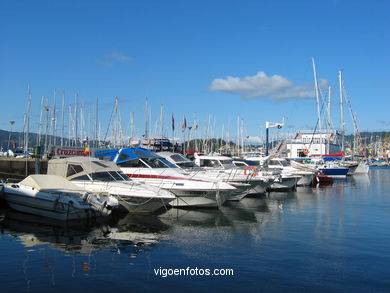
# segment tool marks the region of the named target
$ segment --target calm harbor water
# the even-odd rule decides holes
[[[230,202],[219,210],[180,210],[172,209],[159,215],[139,216],[129,215],[101,223],[61,224],[11,211],[3,207],[0,211],[0,272],[1,292],[120,292],[140,291],[151,292],[189,292],[201,291],[224,292],[390,292],[390,168],[372,168],[368,176],[356,176],[343,180],[337,180],[330,186],[318,188],[298,188],[295,192],[274,193],[256,198],[246,198],[239,202]],[[170,273],[175,269],[203,272],[216,269],[232,269],[235,274],[222,276],[156,275],[156,271]]]

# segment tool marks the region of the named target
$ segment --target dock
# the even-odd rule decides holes
[[[47,159],[24,158],[0,157],[0,179],[7,179],[11,178],[16,179],[23,179],[29,175],[38,173],[41,174],[47,174]]]

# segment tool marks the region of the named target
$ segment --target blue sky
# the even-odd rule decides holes
[[[332,86],[332,120],[335,127],[339,125],[339,115],[337,71],[343,69],[344,81],[361,130],[390,130],[389,106],[390,72],[389,44],[390,36],[390,2],[385,0],[363,1],[246,1],[16,1],[1,0],[0,5],[0,100],[1,106],[0,129],[9,129],[9,120],[15,120],[14,130],[23,130],[23,117],[27,107],[27,86],[31,87],[32,99],[31,130],[38,131],[41,95],[53,103],[53,90],[57,89],[57,108],[61,93],[65,90],[66,108],[74,103],[74,96],[78,93],[78,100],[85,110],[85,117],[92,115],[95,99],[99,96],[101,133],[105,133],[115,97],[119,98],[124,134],[129,134],[129,113],[134,111],[136,132],[143,133],[145,124],[144,105],[146,96],[151,104],[153,119],[158,119],[161,104],[165,112],[165,128],[170,136],[170,116],[174,113],[177,130],[185,115],[188,125],[195,119],[199,122],[200,136],[210,117],[216,134],[220,135],[222,127],[233,137],[236,133],[237,115],[242,118],[248,136],[264,135],[265,121],[278,121],[287,116],[286,126],[279,132],[287,132],[314,127],[316,123],[316,109],[311,58],[315,56],[318,78]],[[346,127],[348,131],[354,130],[349,114],[346,108]]]

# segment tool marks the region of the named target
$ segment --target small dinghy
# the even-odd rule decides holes
[[[54,175],[31,175],[16,184],[5,184],[0,188],[6,201],[10,207],[18,211],[64,221],[70,220],[108,216],[113,208],[118,207],[118,201],[111,196],[105,195],[98,195],[84,191],[69,181],[62,177]]]

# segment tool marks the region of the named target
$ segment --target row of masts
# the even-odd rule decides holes
[[[78,93],[74,97],[74,104],[67,107],[68,114],[66,118],[65,92],[62,91],[60,112],[57,108],[57,90],[53,91],[53,104],[49,105],[49,99],[41,97],[40,117],[36,145],[43,146],[46,151],[52,145],[81,147],[87,144],[96,148],[109,141],[110,145],[116,147],[123,145],[129,145],[137,138],[135,127],[134,112],[130,111],[128,126],[130,130],[130,135],[125,138],[118,96],[116,97],[107,128],[102,138],[99,120],[99,98],[96,98],[96,105],[92,111],[78,102]],[[175,129],[173,112],[172,115],[172,141],[179,141],[181,134],[185,149],[190,148],[189,140],[195,140],[195,150],[204,149],[208,150],[215,149],[213,145],[216,141],[212,139],[218,136],[216,129],[216,118],[209,116],[202,135],[198,130],[198,122],[194,119],[192,125],[185,123],[187,118],[183,117],[183,126]],[[249,137],[247,134],[243,119],[238,115],[237,120],[237,132],[235,137],[231,137],[230,126],[230,120],[227,128],[222,124],[219,147],[233,153],[239,153],[245,150],[246,141]],[[160,107],[159,119],[155,120],[154,131],[152,131],[152,112],[149,100],[145,98],[145,128],[141,138],[149,139],[151,134],[168,137],[169,128],[165,124],[165,114],[163,106]],[[319,86],[314,58],[312,59],[318,120],[317,119],[318,132],[322,133],[323,124],[321,116],[324,105],[324,96]],[[344,136],[345,132],[344,113],[344,89],[341,70],[339,72],[340,104],[340,122],[341,148],[344,152]],[[25,150],[31,149],[29,137],[30,132],[31,92],[29,85],[28,92],[27,110],[24,119],[24,146]],[[330,137],[332,125],[331,120],[331,89],[329,85],[326,105],[327,117],[326,123],[327,141],[327,146],[323,153],[329,152]],[[349,97],[348,102],[354,122],[355,132],[358,132],[355,114],[352,112]],[[66,126],[68,129],[66,138],[65,133]],[[58,136],[57,130],[61,130]]]
[[[129,123],[130,135],[125,138],[120,108],[119,98],[115,98],[108,125],[103,137],[101,135],[101,129],[99,121],[99,99],[96,97],[96,104],[94,110],[94,116],[90,111],[86,111],[85,106],[78,103],[78,94],[74,94],[74,105],[65,105],[65,92],[62,90],[60,110],[57,104],[57,90],[53,91],[53,103],[49,104],[49,99],[41,95],[38,131],[34,145],[42,146],[45,150],[54,145],[64,147],[81,147],[87,144],[94,147],[98,147],[104,142],[110,141],[111,145],[115,147],[129,144],[136,139],[135,129],[134,112],[130,112]],[[179,141],[182,133],[185,148],[190,148],[189,141],[194,140],[196,150],[206,149],[207,150],[215,150],[215,141],[213,138],[218,137],[216,126],[216,118],[209,115],[208,120],[202,134],[198,128],[198,122],[194,119],[192,124],[178,126],[175,133],[175,126],[172,124],[172,137],[173,141]],[[230,126],[230,120],[227,129],[222,125],[219,148],[224,148],[226,151],[238,153],[245,148],[245,141],[248,137],[244,123],[244,119],[239,116],[237,118],[237,137],[231,137]],[[165,124],[165,114],[163,106],[161,104],[159,119],[155,121],[154,131],[152,132],[151,125],[152,114],[149,100],[145,98],[145,128],[142,138],[147,139],[154,133],[155,136],[167,137],[169,128]],[[28,151],[32,146],[29,137],[30,133],[31,97],[30,87],[28,87],[28,96],[27,111],[24,117],[23,142],[23,148]],[[172,113],[172,121],[174,124],[174,118]],[[11,127],[15,123],[10,121]],[[65,129],[68,129],[66,137]],[[186,121],[185,116],[182,121]],[[236,139],[234,144],[232,139]]]

